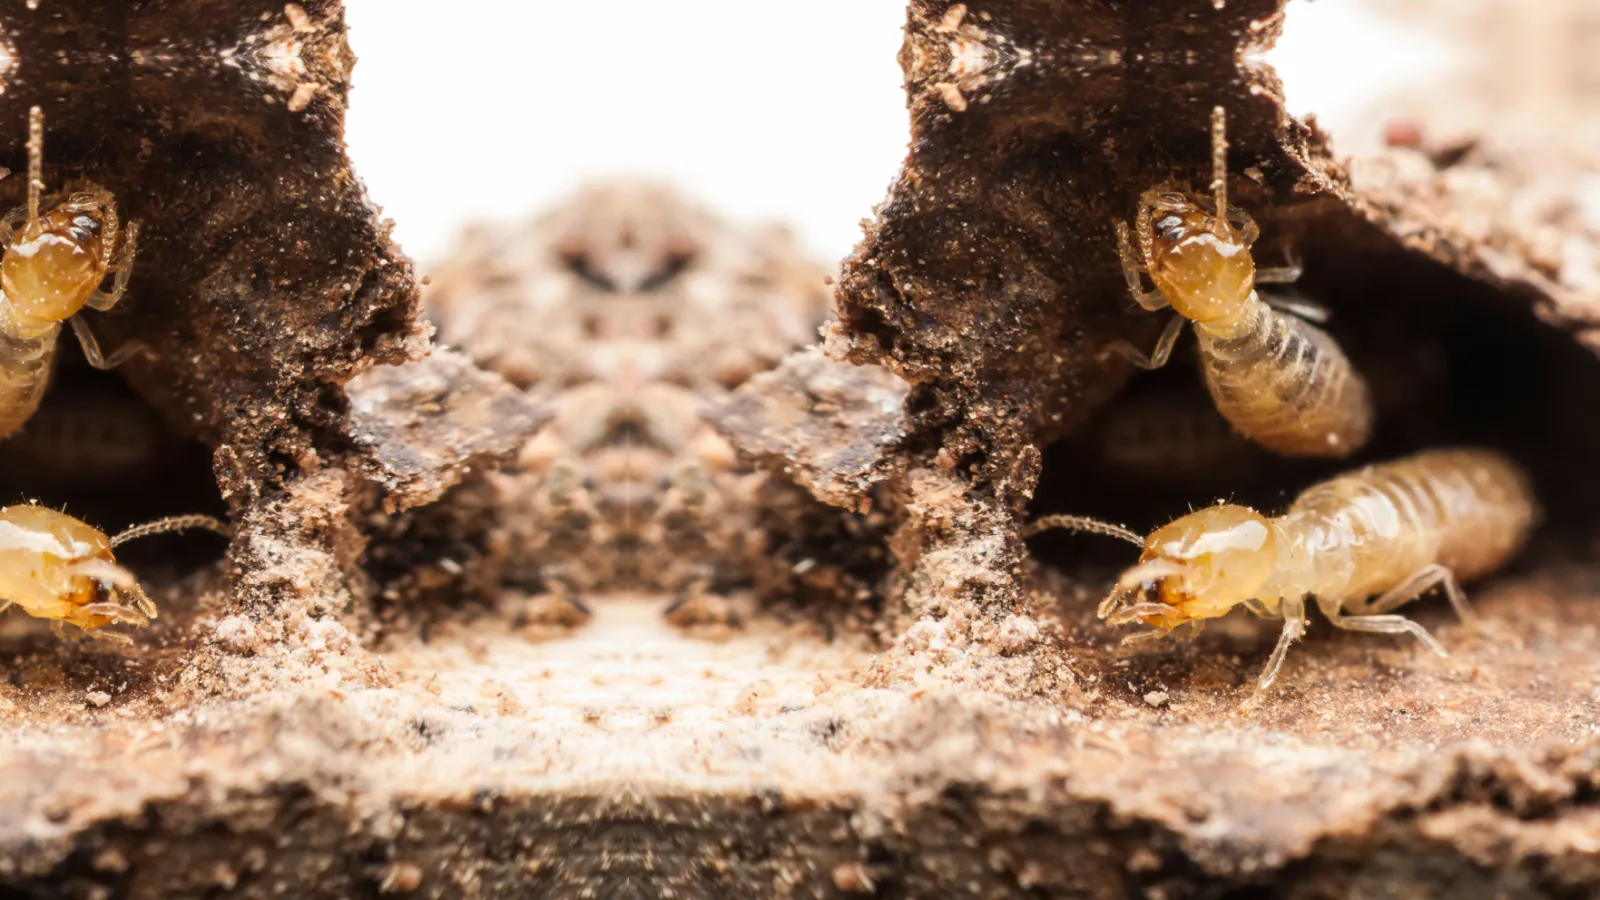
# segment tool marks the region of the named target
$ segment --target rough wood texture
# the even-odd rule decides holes
[[[906,166],[843,274],[826,348],[793,354],[817,322],[822,275],[773,234],[734,227],[651,189],[603,188],[522,229],[472,235],[430,299],[451,353],[354,376],[417,349],[410,269],[384,240],[337,143],[348,61],[335,4],[43,2],[43,11],[0,13],[0,31],[29,65],[1,75],[0,124],[51,98],[52,160],[108,183],[151,233],[128,306],[105,333],[152,340],[163,359],[120,373],[190,446],[209,450],[239,529],[227,565],[195,567],[164,542],[136,566],[164,609],[133,649],[61,643],[14,614],[0,621],[10,680],[0,688],[0,889],[22,897],[253,897],[1588,897],[1600,888],[1600,583],[1592,565],[1600,426],[1587,414],[1600,383],[1594,223],[1544,198],[1576,171],[1558,155],[1408,145],[1343,165],[1321,133],[1282,114],[1271,73],[1235,60],[1277,32],[1277,2],[913,1],[904,52],[914,143]],[[1442,661],[1405,642],[1311,627],[1265,709],[1238,709],[1276,635],[1256,620],[1226,620],[1196,642],[1123,650],[1092,612],[1127,548],[1082,537],[1018,538],[1032,514],[1069,509],[1147,527],[1224,493],[1272,506],[1327,471],[1209,438],[1192,365],[1138,378],[1103,352],[1112,339],[1152,340],[1162,322],[1128,305],[1110,227],[1154,183],[1206,179],[1208,114],[1218,102],[1230,110],[1235,199],[1264,223],[1263,256],[1291,246],[1308,267],[1301,289],[1333,310],[1332,330],[1372,380],[1381,418],[1372,457],[1458,440],[1497,445],[1531,469],[1551,519],[1521,563],[1473,591],[1484,621],[1466,629],[1430,600],[1415,612],[1453,653]],[[221,503],[211,479],[160,486],[186,503]],[[1183,453],[1127,452],[1150,440]]]
[[[124,375],[176,425],[217,447],[218,480],[236,511],[304,466],[307,455],[324,451],[340,420],[338,386],[366,364],[400,361],[412,332],[416,296],[408,262],[391,246],[345,157],[342,141],[344,100],[351,65],[337,2],[307,2],[291,17],[278,2],[129,4],[81,0],[8,10],[0,21],[17,57],[0,99],[0,135],[23,136],[29,106],[42,105],[46,118],[46,184],[57,185],[79,173],[114,191],[125,216],[143,225],[137,272],[124,308],[96,323],[109,345],[137,336],[152,344],[160,360],[128,363]],[[8,140],[4,165],[24,172],[22,140]],[[25,178],[0,182],[8,209],[22,196]]]

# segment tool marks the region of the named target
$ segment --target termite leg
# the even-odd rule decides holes
[[[1303,267],[1297,264],[1293,264],[1280,267],[1269,267],[1256,269],[1255,280],[1257,284],[1290,284],[1299,280],[1303,274]]]
[[[96,369],[113,369],[125,362],[136,354],[143,353],[150,356],[154,355],[146,344],[137,340],[130,340],[108,356],[103,355],[100,347],[90,328],[81,316],[74,316],[71,320],[74,332],[82,348],[86,361]]]
[[[1284,254],[1284,266],[1259,268],[1255,276],[1256,283],[1271,283],[1284,284],[1296,282],[1303,276],[1304,268],[1298,254],[1291,249],[1285,247]]]
[[[1453,608],[1463,622],[1470,623],[1474,621],[1475,615],[1452,571],[1446,566],[1434,564],[1420,569],[1400,584],[1363,606],[1357,607],[1362,615],[1375,615],[1389,612],[1422,595],[1436,586],[1443,586]]]
[[[26,222],[27,218],[26,207],[13,210],[0,220],[0,245],[8,245],[15,233],[16,229]]]
[[[137,242],[139,227],[137,221],[128,223],[123,241],[116,260],[107,270],[115,274],[111,291],[96,290],[85,304],[96,311],[107,311],[116,306],[124,296],[130,279],[137,250]]]
[[[1257,222],[1245,211],[1237,207],[1230,207],[1227,211],[1228,223],[1238,230],[1240,239],[1246,246],[1252,246],[1260,239],[1260,228]]]
[[[1247,705],[1252,705],[1260,699],[1275,681],[1281,669],[1289,647],[1305,633],[1305,611],[1304,598],[1296,596],[1282,598],[1280,611],[1284,618],[1284,626],[1278,642],[1258,679],[1257,687]]]
[[[1325,324],[1331,316],[1331,312],[1326,306],[1304,297],[1272,293],[1274,294],[1261,294],[1261,299],[1274,308],[1315,324]]]
[[[1277,612],[1269,607],[1259,599],[1251,598],[1246,598],[1243,603],[1247,610],[1253,614],[1265,618],[1276,618]]]
[[[1168,303],[1159,291],[1145,289],[1141,274],[1147,271],[1147,265],[1140,261],[1133,247],[1130,233],[1126,223],[1118,221],[1116,225],[1119,253],[1125,279],[1131,296],[1141,308],[1151,311],[1156,311],[1166,307]]]
[[[116,632],[106,631],[100,628],[82,628],[83,633],[92,639],[108,641],[114,643],[131,645],[135,642],[128,635]],[[57,636],[65,638],[65,631]]]
[[[1345,616],[1334,610],[1328,617],[1334,626],[1341,629],[1373,633],[1396,634],[1410,633],[1428,649],[1440,657],[1447,657],[1448,653],[1420,624],[1406,617],[1394,614],[1380,615]]]
[[[1148,356],[1125,340],[1119,340],[1110,345],[1110,350],[1136,366],[1148,370],[1158,369],[1166,364],[1187,320],[1175,314],[1164,329],[1152,353]]]

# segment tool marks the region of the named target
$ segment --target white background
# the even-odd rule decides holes
[[[352,43],[358,56],[348,127],[351,154],[372,195],[397,223],[396,236],[424,264],[444,254],[462,223],[475,217],[519,218],[555,201],[587,179],[618,173],[666,177],[712,209],[742,219],[785,218],[821,260],[843,257],[860,235],[859,222],[883,196],[906,150],[907,121],[897,56],[905,14],[903,0],[809,0],[798,17],[794,5],[757,0],[347,0]],[[1361,110],[1381,84],[1420,77],[1437,68],[1443,52],[1422,36],[1398,32],[1371,17],[1358,0],[1302,1],[1292,6],[1284,41],[1271,57],[1283,76],[1293,112],[1314,111],[1342,139],[1341,122]],[[1349,46],[1362,47],[1360,67],[1350,66]]]

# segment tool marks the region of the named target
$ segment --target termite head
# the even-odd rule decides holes
[[[7,242],[0,264],[0,284],[21,337],[33,336],[71,317],[83,308],[105,278],[118,229],[117,212],[110,193],[103,191],[73,193],[46,211],[26,221]]]
[[[1149,535],[1139,563],[1124,573],[1111,597],[1102,605],[1101,613],[1112,625],[1140,621],[1164,632],[1190,621],[1223,616],[1233,607],[1255,596],[1272,575],[1277,563],[1276,532],[1269,519],[1244,506],[1221,505],[1186,515]],[[1153,584],[1156,600],[1122,604],[1129,591],[1142,591]]]
[[[1185,194],[1170,192],[1149,192],[1141,200],[1140,229],[1152,281],[1176,312],[1197,323],[1225,322],[1238,318],[1247,306],[1254,291],[1255,269],[1247,236],[1224,215],[1207,210]]]
[[[0,509],[0,581],[6,585],[6,598],[36,616],[59,620],[96,635],[102,627],[119,623],[146,625],[158,612],[131,572],[116,563],[110,538],[85,522],[44,506],[25,504]]]

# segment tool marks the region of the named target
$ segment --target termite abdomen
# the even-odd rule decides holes
[[[1344,456],[1368,443],[1374,425],[1371,393],[1336,341],[1319,327],[1261,304],[1233,337],[1221,337],[1199,328],[1203,375],[1218,410],[1240,431],[1267,449],[1286,456]]]

